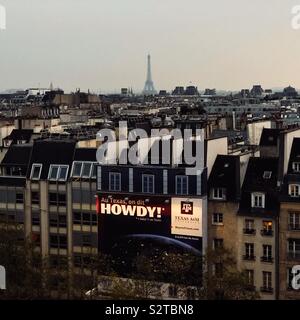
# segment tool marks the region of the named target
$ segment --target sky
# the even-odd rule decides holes
[[[156,89],[172,90],[176,85],[195,85],[201,90],[208,88],[215,88],[225,90],[235,90],[252,87],[253,84],[260,84],[265,88],[278,87],[290,85],[300,88],[300,30],[294,30],[291,26],[291,10],[294,5],[300,5],[300,0],[140,0],[0,0],[0,4],[6,7],[6,30],[0,31],[0,91],[12,88],[49,87],[50,83],[69,91],[79,88],[96,92],[119,92],[121,87],[131,87],[136,91],[142,90],[146,77],[147,54],[150,53],[152,58],[152,74]]]

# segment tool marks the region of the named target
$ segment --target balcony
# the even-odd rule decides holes
[[[274,293],[274,289],[270,287],[264,287],[264,286],[260,288],[260,291],[263,293],[273,294]]]
[[[272,237],[273,235],[273,230],[268,230],[265,229],[261,230],[261,235],[263,236]]]
[[[244,227],[243,231],[245,235],[256,235],[256,230],[255,229],[245,228]]]
[[[274,259],[275,258],[264,256],[261,257],[261,262],[272,263],[273,263]]]
[[[255,261],[256,259],[257,258],[253,255],[244,255],[243,258],[243,260],[250,261]]]
[[[291,251],[287,253],[287,259],[290,260],[300,261],[300,251]]]

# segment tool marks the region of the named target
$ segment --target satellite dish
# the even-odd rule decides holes
[[[2,266],[0,266],[0,290],[5,290],[6,288],[6,271],[4,267]]]

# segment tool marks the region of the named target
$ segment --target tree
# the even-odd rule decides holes
[[[250,286],[245,272],[237,269],[236,262],[232,253],[230,250],[223,248],[219,248],[214,250],[208,250],[203,261],[204,265],[203,280],[202,286],[199,288],[199,295],[201,299],[210,300],[251,300],[259,298],[259,294]]]

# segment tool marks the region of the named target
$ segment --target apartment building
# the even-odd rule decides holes
[[[250,158],[241,193],[241,197],[237,219],[237,241],[236,243],[238,267],[242,270],[246,270],[249,281],[249,285],[256,289],[260,294],[261,298],[269,300],[277,298],[277,267],[278,251],[277,236],[279,205],[279,190],[277,186],[278,166],[278,159],[274,158]]]
[[[300,292],[294,289],[292,285],[293,274],[292,270],[294,266],[300,265],[300,139],[296,137],[293,141],[289,160],[287,172],[284,178],[284,183],[282,189],[280,201],[279,233],[279,299],[300,299]]]

